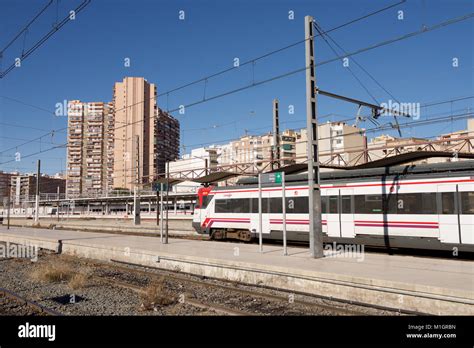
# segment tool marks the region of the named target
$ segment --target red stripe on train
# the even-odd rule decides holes
[[[434,224],[438,225],[438,222],[427,222],[409,221],[386,221],[388,222],[383,221],[359,220],[354,220],[355,223],[388,223],[413,224],[425,224],[429,225],[430,224]]]
[[[393,221],[387,222],[381,221],[355,220],[354,222],[356,227],[389,227],[412,228],[438,228],[439,224],[436,222],[402,221]],[[250,218],[206,218],[201,227],[209,227],[215,222],[223,222],[246,223],[250,223]],[[287,224],[300,225],[308,225],[310,220],[288,219],[286,222]],[[270,224],[282,224],[284,220],[280,219],[270,219]],[[322,225],[327,225],[327,220],[322,220]]]
[[[438,228],[438,225],[411,225],[393,224],[389,223],[387,224],[357,224],[356,222],[355,226],[358,227],[388,227],[411,228],[423,228],[434,229]]]
[[[432,184],[458,183],[474,182],[474,179],[464,179],[460,180],[450,180],[418,182],[398,182],[397,185],[401,185]],[[322,189],[347,188],[362,187],[388,186],[395,186],[391,183],[381,184],[383,183],[375,183],[373,184],[358,184],[350,185],[342,186],[344,185],[334,186],[321,186]],[[227,194],[231,193],[252,192],[258,192],[257,189],[247,190],[237,190],[215,191],[211,191],[211,194]],[[287,187],[285,191],[298,190],[307,190],[307,187]],[[279,188],[269,189],[262,189],[262,192],[282,191],[280,186]]]

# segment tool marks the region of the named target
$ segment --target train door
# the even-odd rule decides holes
[[[269,192],[262,191],[262,235],[270,234],[271,230],[269,215]],[[259,232],[259,216],[258,201],[258,197],[251,198],[251,233],[255,233],[258,238]]]
[[[439,185],[438,188],[439,196],[438,194],[439,218],[439,238],[441,243],[452,243],[456,244],[462,242],[459,215],[459,201],[457,191],[459,189],[457,185],[450,184],[448,185]]]
[[[342,237],[341,226],[341,222],[339,214],[340,214],[339,193],[340,190],[334,189],[329,189],[326,191],[328,196],[327,219],[327,229],[328,237],[334,237],[332,238]]]
[[[346,238],[354,238],[355,236],[354,216],[353,195],[353,189],[343,189],[338,191],[339,201],[339,213],[340,223],[341,237]]]
[[[474,244],[474,184],[460,184],[458,187],[459,204],[460,210],[459,220],[460,224],[461,242],[463,244]]]

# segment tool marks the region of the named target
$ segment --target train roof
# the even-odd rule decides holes
[[[416,164],[399,166],[352,170],[340,170],[328,172],[320,172],[321,181],[333,181],[337,182],[346,181],[354,181],[355,178],[358,181],[371,180],[385,176],[385,177],[408,176],[414,175],[418,177],[438,177],[450,174],[454,176],[469,175],[474,175],[474,160],[428,164]],[[289,183],[303,182],[307,180],[307,172],[300,174],[290,174],[285,176],[285,181]],[[257,185],[259,180],[255,177],[240,178],[237,182],[236,187],[251,185]],[[225,187],[228,189],[231,187]],[[275,184],[269,185],[274,186]]]

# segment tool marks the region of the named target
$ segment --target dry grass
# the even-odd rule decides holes
[[[66,281],[72,278],[72,277],[75,272],[69,265],[59,262],[55,261],[53,262],[43,263],[37,264],[32,273],[31,276],[33,279],[45,282],[55,282]]]
[[[145,310],[152,310],[159,306],[166,306],[172,304],[176,302],[176,298],[172,295],[166,290],[165,281],[164,277],[161,277],[148,285],[144,290],[144,292],[141,296],[142,303],[141,308]]]
[[[68,284],[69,287],[74,290],[86,287],[88,284],[89,277],[87,274],[81,273],[76,273],[70,280]]]
[[[38,263],[31,273],[31,278],[38,281],[50,283],[68,281],[68,285],[70,288],[75,290],[87,286],[89,282],[90,275],[92,272],[91,268],[85,267],[79,272],[69,264],[65,258],[60,258],[48,262]]]

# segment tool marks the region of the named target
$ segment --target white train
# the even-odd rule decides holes
[[[322,225],[325,242],[354,243],[370,246],[383,246],[387,247],[448,250],[457,247],[459,251],[474,252],[474,161],[424,165],[331,172],[321,174],[322,211]],[[198,201],[193,218],[193,225],[198,233],[208,234],[214,239],[236,238],[247,242],[258,236],[259,217],[258,210],[258,191],[256,178],[243,179],[234,187],[203,187],[198,192]],[[308,207],[308,188],[305,175],[286,175],[286,207],[287,239],[295,241],[308,241],[309,220]],[[269,184],[262,187],[263,237],[267,239],[282,239],[282,190],[280,184]]]

